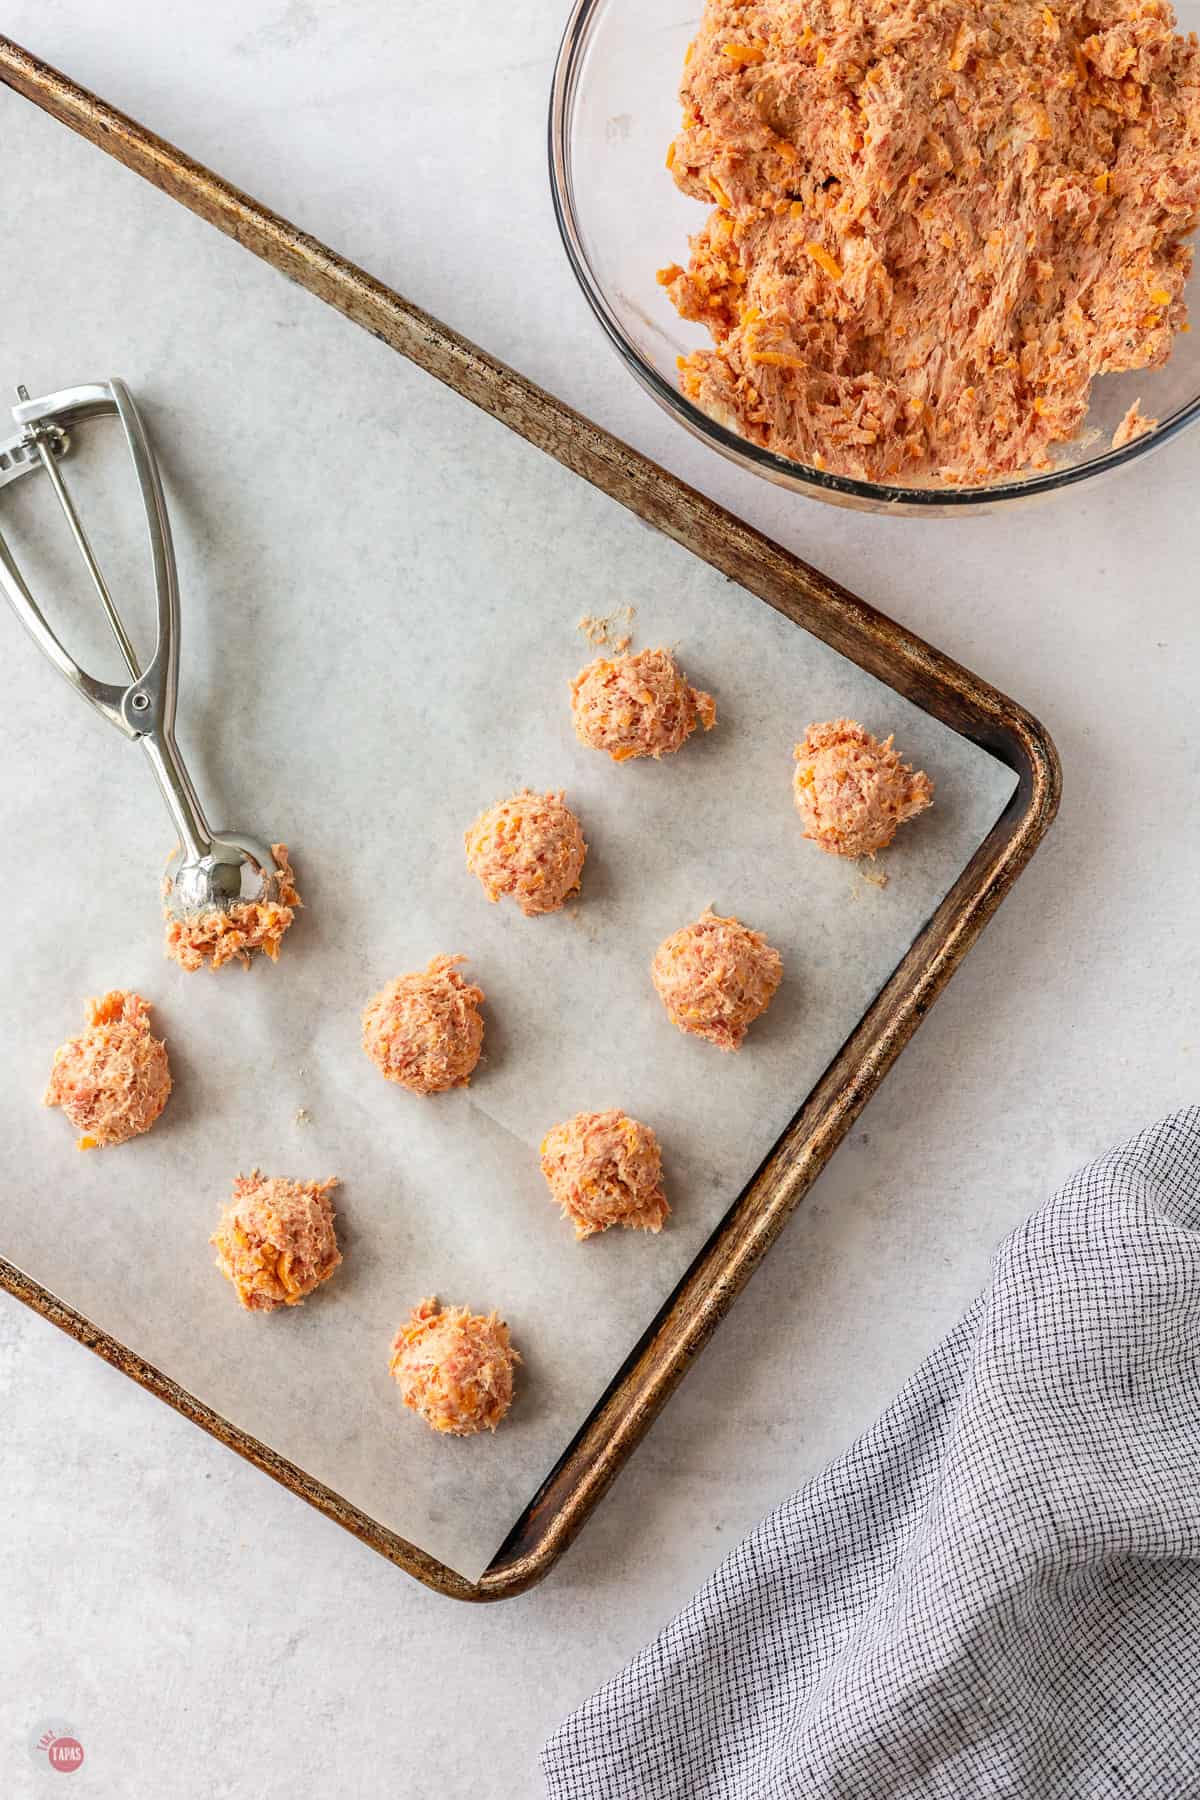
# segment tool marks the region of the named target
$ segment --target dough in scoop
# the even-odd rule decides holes
[[[192,973],[207,965],[216,970],[228,961],[238,960],[248,967],[252,952],[259,949],[274,962],[278,957],[281,940],[293,922],[301,903],[285,843],[271,846],[277,872],[277,899],[269,902],[243,902],[226,909],[214,909],[181,919],[165,908],[165,954]],[[169,877],[164,884],[164,895],[171,893]]]

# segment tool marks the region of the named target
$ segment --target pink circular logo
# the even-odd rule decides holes
[[[82,1767],[85,1757],[84,1749],[73,1725],[63,1718],[44,1721],[33,1729],[28,1740],[29,1753],[36,1766],[44,1772],[71,1773]]]
[[[83,1747],[76,1738],[69,1736],[55,1738],[48,1747],[47,1754],[51,1767],[60,1772],[73,1772],[81,1766],[84,1760]]]

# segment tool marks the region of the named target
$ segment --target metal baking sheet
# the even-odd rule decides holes
[[[170,834],[139,754],[87,712],[9,620],[0,683],[9,755],[0,816],[24,875],[9,897],[8,1028],[0,1052],[6,1198],[0,1251],[28,1276],[213,1410],[375,1520],[474,1583],[640,1338],[993,827],[1017,786],[1014,771],[345,321],[6,91],[4,208],[24,264],[0,336],[4,365],[33,391],[119,372],[134,386],[166,468],[184,592],[180,738],[217,823],[287,839],[307,906],[277,966],[188,976],[161,960],[155,886]],[[937,781],[937,807],[878,863],[886,888],[803,842],[789,796],[791,745],[810,720],[845,713],[896,739]],[[119,1150],[81,1157],[63,1120],[37,1105],[55,1043],[80,1027],[83,996],[119,984],[145,993],[168,1040],[178,1088],[153,1134]],[[691,678],[718,696],[720,726],[668,763],[614,767],[573,740],[567,679],[591,654],[575,621],[628,606],[638,644],[673,644]],[[291,1176],[339,1175],[344,1268],[302,1310],[262,1320],[241,1314],[206,1242],[234,1174],[253,1165]],[[403,1412],[385,1370],[391,1332],[428,1292],[505,1313],[525,1360],[516,1407],[495,1439],[445,1443]],[[422,1102],[382,1083],[358,1048],[361,1005],[391,975],[460,949],[487,993],[486,1057],[468,1091]],[[547,1199],[535,1153],[546,1127],[576,1110],[618,1104],[653,1123],[663,1141],[672,1218],[660,1237],[613,1233],[579,1247]],[[655,944],[711,902],[764,930],[784,955],[785,985],[737,1058],[680,1037],[666,1021],[647,977]],[[489,801],[524,784],[566,789],[592,844],[581,900],[539,921],[489,906],[462,864],[462,830]],[[3,520],[74,645],[104,651],[37,478],[5,492]],[[129,522],[112,444],[78,458],[88,517]],[[97,531],[115,587],[141,582],[138,544]]]

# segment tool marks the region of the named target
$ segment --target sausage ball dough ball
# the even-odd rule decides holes
[[[217,1252],[216,1265],[232,1284],[244,1309],[270,1311],[299,1304],[333,1273],[342,1260],[336,1241],[334,1211],[329,1196],[338,1183],[336,1177],[316,1184],[265,1177],[256,1169],[248,1176],[239,1176],[234,1180],[232,1200],[225,1206],[211,1242]]]
[[[739,1050],[749,1025],[767,1008],[782,978],[782,962],[778,952],[768,944],[763,935],[744,926],[735,918],[722,918],[708,908],[697,921],[672,934],[657,950],[652,966],[652,979],[670,1018],[682,1032],[707,1039],[728,1053]]]
[[[615,1225],[659,1232],[670,1211],[661,1183],[662,1171],[660,1146],[653,1130],[618,1109],[579,1114],[552,1129],[541,1144],[541,1168],[555,1201],[573,1222],[577,1239],[582,1240]]]
[[[466,1437],[485,1429],[493,1431],[512,1405],[514,1367],[521,1359],[511,1343],[507,1325],[494,1313],[474,1316],[464,1307],[442,1309],[435,1297],[422,1300],[395,1336],[389,1368],[399,1387],[403,1403],[437,1432]]]
[[[385,1077],[423,1096],[466,1085],[480,1058],[484,1024],[478,1009],[485,996],[479,987],[466,983],[457,971],[465,956],[436,956],[424,971],[405,974],[392,981],[370,1001],[363,1016],[363,1048]]]
[[[795,747],[794,799],[805,825],[804,835],[829,853],[849,858],[871,856],[891,843],[899,826],[933,805],[933,785],[929,777],[905,764],[893,747],[892,737],[880,741],[853,720],[842,719],[809,727],[804,740]]]
[[[61,1107],[80,1135],[77,1146],[82,1150],[114,1146],[149,1130],[161,1114],[171,1090],[172,1082],[164,1043],[150,1035],[149,1006],[139,995],[115,990],[87,1002],[89,1025],[84,1033],[67,1041],[57,1050],[44,1103]]]
[[[571,684],[571,703],[576,735],[586,745],[607,752],[615,762],[648,756],[656,759],[679,750],[700,723],[707,732],[716,724],[716,704],[712,696],[691,687],[668,650],[661,648],[615,658],[600,658],[581,671]]]
[[[467,866],[480,881],[492,903],[511,896],[526,916],[555,912],[579,889],[587,848],[578,819],[565,802],[563,792],[540,795],[527,788],[486,810],[465,834]]]

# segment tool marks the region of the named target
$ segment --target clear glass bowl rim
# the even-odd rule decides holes
[[[1200,393],[1146,433],[1085,463],[981,486],[905,486],[880,484],[824,472],[763,449],[711,419],[650,364],[625,332],[588,260],[574,204],[570,128],[581,65],[591,29],[607,0],[574,0],[559,48],[551,89],[548,126],[550,185],[557,224],[570,265],[588,303],[625,365],[646,390],[696,435],[708,440],[728,456],[779,484],[879,509],[950,511],[1051,494],[1122,467],[1170,441],[1200,416]]]

